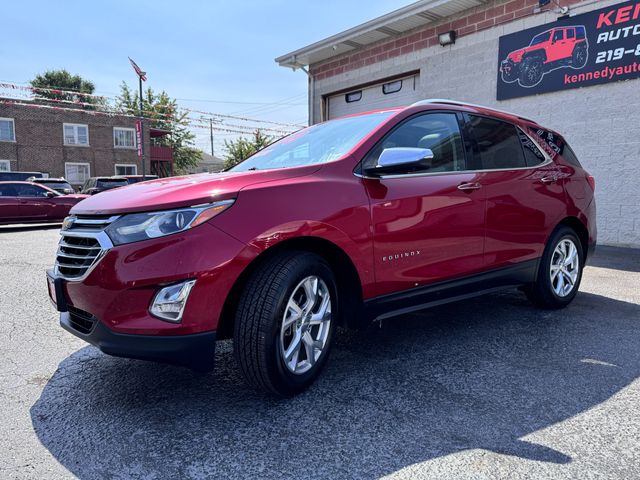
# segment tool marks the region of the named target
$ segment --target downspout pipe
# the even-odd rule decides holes
[[[315,79],[313,75],[308,68],[307,68],[302,64],[298,63],[296,57],[293,57],[290,63],[290,66],[294,72],[297,68],[301,70],[308,76],[308,125],[311,126],[314,122],[314,95]]]

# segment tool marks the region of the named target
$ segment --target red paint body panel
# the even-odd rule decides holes
[[[33,186],[44,192],[49,192],[53,194],[52,198],[44,197],[32,197],[8,196],[0,195],[0,225],[7,224],[36,223],[60,222],[68,215],[71,208],[79,202],[88,197],[85,195],[60,195],[53,190],[45,186],[30,182],[0,182],[0,186],[5,185],[28,185]]]
[[[234,198],[235,204],[205,224],[178,234],[111,248],[85,280],[64,282],[69,303],[92,314],[115,332],[154,335],[177,335],[216,330],[225,300],[239,276],[260,254],[287,240],[311,237],[329,242],[344,252],[356,268],[364,300],[424,285],[538,258],[550,233],[564,218],[575,217],[588,229],[590,241],[595,241],[595,203],[583,169],[569,165],[558,155],[546,166],[496,171],[467,171],[406,178],[366,179],[353,172],[370,149],[399,122],[417,113],[435,109],[484,114],[519,125],[524,130],[533,123],[515,116],[473,106],[432,104],[401,109],[364,138],[344,157],[327,163],[283,169],[196,175],[149,181],[109,191],[87,199],[73,208],[73,215],[112,215],[177,208]],[[196,278],[181,324],[173,324],[156,319],[147,312],[151,301],[161,285]],[[482,188],[472,191],[458,190],[460,183],[480,183]],[[550,184],[540,180],[551,174],[555,179]]]

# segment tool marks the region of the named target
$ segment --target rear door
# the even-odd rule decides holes
[[[474,167],[480,175],[479,180],[486,197],[486,215],[485,262],[487,270],[541,257],[547,236],[566,210],[562,175],[559,169],[536,145],[531,137],[513,124],[492,118],[476,115],[467,115],[469,138],[472,146]]]
[[[17,195],[14,184],[0,184],[0,223],[15,223],[19,221],[20,215],[20,200]]]
[[[460,128],[462,116],[452,111],[422,113],[405,120],[381,140],[368,154],[363,161],[364,168],[374,165],[383,149],[397,147],[430,148],[435,157],[420,170],[374,178],[362,178],[369,197],[373,227],[375,276],[378,296],[464,275],[481,270],[483,265],[484,219],[485,202],[483,189],[476,189],[477,173],[467,172],[466,155]]]
[[[414,73],[398,79],[383,81],[369,86],[357,87],[349,91],[327,96],[325,103],[325,119],[333,119],[347,115],[380,109],[409,105],[421,99],[419,91],[419,73]]]

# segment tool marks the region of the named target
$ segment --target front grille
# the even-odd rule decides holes
[[[92,330],[97,320],[94,316],[89,313],[84,311],[68,305],[67,308],[69,312],[69,320],[72,327],[79,332],[83,334],[89,334]]]
[[[96,217],[81,216],[71,217],[65,222],[58,248],[55,265],[56,272],[62,277],[68,280],[78,280],[84,277],[95,264],[106,250],[112,246],[104,229],[118,217],[94,216]]]

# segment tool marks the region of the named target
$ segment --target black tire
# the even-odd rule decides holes
[[[584,255],[580,241],[574,230],[566,226],[561,226],[551,235],[548,241],[543,255],[540,260],[536,282],[525,287],[524,291],[529,300],[538,307],[548,309],[558,309],[563,308],[570,304],[578,292],[582,276],[584,265]],[[578,266],[577,277],[573,284],[571,291],[567,294],[563,296],[557,294],[552,284],[551,275],[552,262],[556,248],[563,240],[568,240],[572,242],[577,249]]]
[[[533,57],[529,57],[523,60],[520,66],[519,83],[526,87],[531,87],[536,85],[542,80],[544,73],[544,65],[542,59],[538,56]]]
[[[586,65],[587,61],[587,49],[582,46],[577,46],[574,50],[572,56],[572,60],[571,64],[573,68],[577,69],[581,69]]]
[[[299,251],[295,252],[281,252],[266,261],[253,272],[240,297],[235,317],[234,334],[234,356],[247,383],[255,388],[283,397],[295,395],[308,387],[320,373],[327,359],[338,318],[337,291],[334,274],[323,258],[312,253]],[[328,328],[328,337],[315,364],[306,373],[293,373],[287,368],[281,352],[280,332],[287,304],[295,289],[299,288],[300,282],[310,276],[316,276],[324,282],[330,294],[331,321]]]

